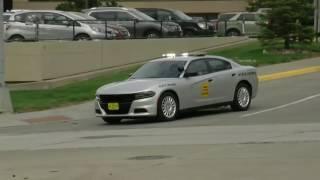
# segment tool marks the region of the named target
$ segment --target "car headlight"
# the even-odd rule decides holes
[[[197,23],[198,26],[202,29],[206,29],[206,24],[204,23]]]
[[[144,92],[136,93],[135,96],[136,101],[137,99],[141,99],[153,97],[156,93],[152,91],[145,91],[147,92]]]
[[[100,96],[98,95],[96,95],[96,100],[99,101],[100,101]]]

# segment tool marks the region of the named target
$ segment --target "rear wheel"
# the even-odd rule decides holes
[[[163,121],[169,121],[173,120],[178,116],[179,108],[178,97],[177,99],[176,95],[170,92],[164,92],[160,97],[158,101],[158,117],[157,115],[158,120]]]
[[[106,123],[111,124],[120,124],[121,123],[121,119],[119,118],[104,118],[106,117],[102,118]]]
[[[145,33],[145,37],[149,39],[150,38],[159,38],[160,37],[160,33],[154,30],[151,30]]]
[[[24,41],[25,39],[23,36],[19,35],[15,35],[11,36],[8,40],[8,41],[13,42]]]
[[[231,106],[234,111],[245,111],[249,109],[251,102],[251,89],[248,84],[244,83],[240,83],[237,87],[235,91],[233,103],[232,102]]]
[[[230,29],[232,30],[228,30],[227,35],[228,36],[240,36],[240,32],[239,31],[235,29]]]
[[[184,37],[191,37],[195,36],[195,33],[194,32],[190,30],[186,30],[184,33]]]
[[[86,34],[80,34],[76,36],[75,39],[75,40],[80,41],[84,41],[91,40],[90,36]]]

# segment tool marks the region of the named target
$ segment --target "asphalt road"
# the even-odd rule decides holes
[[[94,117],[87,119],[87,118],[79,120],[38,123],[33,123],[27,126],[17,126],[0,128],[0,133],[9,134],[35,133],[46,132],[74,131],[89,130],[106,130],[144,128],[163,128],[182,127],[205,126],[245,125],[272,124],[308,123],[315,123],[320,122],[320,73],[314,73],[301,76],[270,81],[260,83],[258,95],[253,101],[250,110],[246,112],[232,112],[228,107],[224,107],[216,109],[209,109],[185,113],[179,120],[168,122],[158,122],[150,119],[140,120],[125,120],[121,125],[109,125],[105,123],[99,118]]]
[[[252,103],[251,109],[246,112],[232,112],[229,108],[211,109],[187,113],[184,117],[172,122],[155,122],[150,120],[126,121],[120,125],[107,125],[101,119],[93,117],[79,120],[33,123],[29,125],[15,126],[0,128],[0,179],[25,180],[122,180],[126,179],[135,180],[193,180],[197,179],[206,180],[218,179],[223,180],[312,180],[319,178],[320,156],[320,72],[291,78],[265,82],[261,83],[258,96]]]

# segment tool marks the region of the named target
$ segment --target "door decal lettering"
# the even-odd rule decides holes
[[[208,97],[209,95],[209,84],[210,83],[206,82],[202,84],[201,87],[201,96],[204,97]]]

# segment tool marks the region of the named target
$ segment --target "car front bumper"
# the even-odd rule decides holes
[[[95,102],[95,112],[97,117],[106,117],[115,118],[115,117],[122,118],[138,118],[149,117],[153,117],[157,115],[157,99],[156,97],[152,97],[150,98],[134,100],[131,104],[128,112],[126,113],[117,113],[116,111],[112,113],[108,113],[106,109],[109,107],[104,107],[102,106],[107,106],[107,104],[99,102],[97,99]],[[122,108],[121,102],[120,105],[120,109]]]

